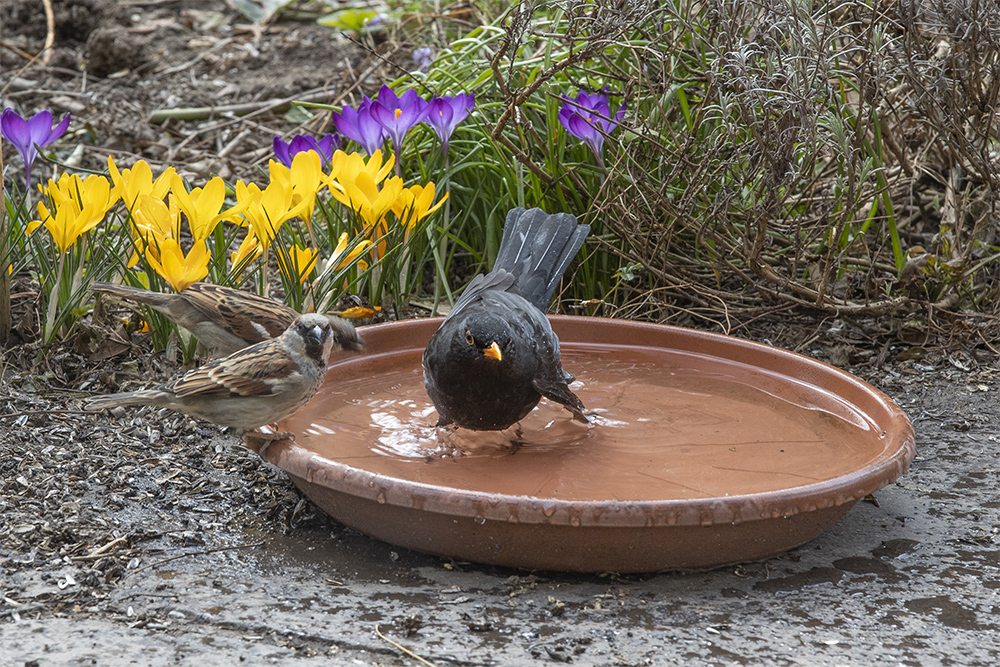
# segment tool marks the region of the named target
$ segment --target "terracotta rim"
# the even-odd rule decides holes
[[[266,451],[266,460],[298,478],[354,496],[406,508],[479,519],[507,521],[516,507],[517,522],[563,525],[633,527],[659,525],[704,526],[784,517],[851,503],[891,483],[906,472],[915,454],[914,430],[906,414],[888,396],[851,374],[803,355],[746,340],[674,326],[579,316],[550,316],[554,327],[564,342],[587,342],[588,334],[610,326],[621,327],[631,338],[660,339],[678,349],[709,348],[714,356],[815,384],[820,380],[840,396],[851,394],[850,403],[869,416],[885,433],[883,451],[863,468],[831,479],[795,487],[752,494],[696,499],[673,499],[657,501],[573,501],[487,493],[419,483],[378,474],[326,459],[288,440],[275,441]],[[373,355],[381,352],[379,342],[383,335],[401,335],[408,345],[392,347],[381,353],[395,353],[408,349],[422,349],[443,318],[428,318],[361,327]],[[259,451],[260,440],[249,433],[245,439],[249,447]],[[776,369],[789,364],[802,370],[794,375]],[[329,367],[333,373],[339,361]]]

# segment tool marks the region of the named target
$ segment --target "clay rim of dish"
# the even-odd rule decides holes
[[[374,473],[325,458],[287,439],[273,442],[267,450],[265,459],[292,475],[331,490],[388,505],[484,520],[526,523],[629,527],[665,525],[708,525],[785,517],[851,503],[897,480],[908,468],[915,454],[914,429],[903,411],[887,395],[845,371],[806,356],[762,344],[707,332],[646,323],[577,316],[552,316],[553,324],[617,322],[626,327],[668,329],[676,335],[708,338],[718,344],[746,348],[752,353],[789,358],[819,374],[836,375],[841,382],[848,382],[872,400],[884,414],[872,415],[870,410],[864,410],[885,433],[883,450],[864,467],[837,477],[796,487],[750,494],[694,499],[670,499],[655,501],[563,500],[480,492],[421,483]],[[431,335],[443,318],[429,318],[368,326],[369,336],[381,327],[427,327]],[[261,441],[249,432],[243,437],[249,447],[258,452]],[[564,336],[568,343],[575,342],[571,336]],[[765,366],[759,366],[771,372],[779,372]]]

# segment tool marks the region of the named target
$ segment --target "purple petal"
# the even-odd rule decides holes
[[[370,156],[377,150],[381,148],[386,137],[386,133],[384,127],[372,116],[371,107],[364,113],[359,111],[358,116],[358,127],[360,138],[359,142]]]
[[[371,118],[375,121],[387,132],[392,139],[394,147],[399,148],[399,143],[398,129],[399,125],[396,115],[396,108],[390,109],[376,103],[371,107]]]
[[[51,128],[51,113],[46,111],[38,113],[27,122],[18,114],[8,107],[0,117],[0,129],[3,135],[13,144],[20,155],[24,164],[25,172],[25,185],[30,188],[32,166],[39,153],[35,146],[37,142],[33,134],[34,129],[41,127],[45,119],[44,114],[48,116],[49,126],[46,131]],[[39,122],[34,119],[41,117]]]
[[[448,102],[453,111],[453,118],[452,125],[454,127],[467,118],[474,107],[475,103],[474,94],[460,94],[450,98],[445,98]]]
[[[378,94],[377,103],[388,108],[395,108],[399,106],[400,100],[392,90],[387,85],[383,84]]]
[[[29,133],[34,144],[38,144],[39,147],[43,146],[52,130],[52,124],[53,118],[51,113],[47,110],[43,110],[34,115],[27,123]]]
[[[426,73],[433,60],[434,50],[428,47],[424,47],[415,50],[412,55],[413,60],[420,65],[420,71]]]
[[[278,161],[288,167],[291,167],[291,157],[289,153],[289,144],[283,141],[279,136],[275,136],[273,142],[273,150]]]
[[[446,146],[457,123],[454,122],[454,111],[449,101],[445,98],[435,98],[429,105],[425,121],[432,127],[442,143]]]
[[[329,163],[332,157],[334,150],[334,145],[339,143],[339,136],[335,136],[334,134],[327,134],[316,142],[316,147],[318,151],[323,159],[324,163]]]
[[[289,145],[289,154],[292,158],[298,153],[316,149],[316,141],[314,137],[303,135],[298,135],[293,138]]]
[[[340,113],[336,112],[332,112],[332,119],[337,130],[349,139],[359,143],[363,143],[363,139],[359,126],[359,120],[360,112],[355,110],[351,107],[345,106]]]
[[[32,146],[30,133],[27,122],[18,114],[12,109],[6,108],[0,116],[0,133],[9,141],[14,145],[23,158],[26,150]]]
[[[415,125],[425,119],[429,108],[427,102],[418,96],[415,91],[411,89],[403,97],[400,101],[400,105],[394,108],[388,108],[378,103],[374,104],[371,109],[371,115],[385,130],[393,142],[393,146],[397,150],[401,147],[406,133]]]
[[[458,124],[467,118],[474,105],[474,94],[460,94],[453,97],[442,96],[434,98],[426,107],[424,119],[435,131],[442,143],[444,152],[447,153],[450,138]]]
[[[567,105],[565,105],[559,110],[558,117],[560,122],[567,131],[572,133],[570,126],[570,119],[577,114]]]
[[[428,105],[428,102],[421,97],[419,95],[415,89],[410,89],[405,92],[399,100],[399,107],[406,109],[413,108],[419,112],[424,111]]]
[[[595,135],[600,136],[596,131],[594,127],[582,117],[578,114],[574,114],[569,118],[568,129],[572,135],[578,138],[589,142]]]
[[[48,136],[43,143],[39,145],[45,145],[53,142],[59,139],[67,131],[70,121],[70,115],[68,112],[56,127],[52,129]]]

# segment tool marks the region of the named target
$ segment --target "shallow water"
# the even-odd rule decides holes
[[[297,434],[297,443],[330,460],[377,473],[428,484],[486,492],[567,500],[639,500],[688,499],[757,493],[819,482],[860,468],[883,450],[884,440],[868,418],[851,405],[817,387],[789,378],[718,358],[661,349],[567,343],[563,348],[563,366],[578,378],[572,386],[594,417],[590,426],[575,422],[567,410],[545,400],[520,424],[520,432],[475,432],[434,427],[438,415],[423,389],[419,349],[350,358],[338,363],[313,403],[283,426]]]

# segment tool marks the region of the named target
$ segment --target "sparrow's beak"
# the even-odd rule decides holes
[[[313,340],[318,345],[322,343],[323,339],[323,329],[319,326],[315,326],[308,330],[307,334],[309,338]]]
[[[483,350],[483,356],[489,357],[498,361],[502,361],[502,354],[500,348],[494,340],[491,345]]]

